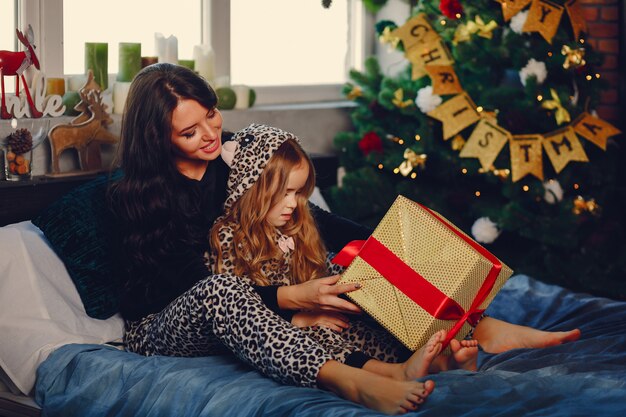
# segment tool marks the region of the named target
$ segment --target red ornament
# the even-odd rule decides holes
[[[4,51],[0,51],[0,77],[2,82],[1,91],[0,117],[7,120],[13,116],[8,112],[5,101],[4,80],[4,76],[16,76],[16,96],[19,96],[20,89],[19,86],[19,79],[22,79],[28,103],[30,107],[33,118],[37,118],[42,117],[43,113],[38,110],[34,104],[25,78],[23,72],[33,64],[37,69],[40,69],[39,61],[35,53],[33,42],[34,38],[32,27],[29,25],[25,35],[16,28],[17,37],[24,46],[24,51],[20,52]]]
[[[383,148],[382,139],[374,132],[367,132],[359,142],[358,145],[360,149],[363,153],[366,156],[373,151],[375,151],[379,153],[383,153]]]
[[[439,6],[442,13],[447,17],[451,19],[458,19],[457,15],[462,14],[463,8],[458,0],[441,0]]]

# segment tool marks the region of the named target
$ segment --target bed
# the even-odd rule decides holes
[[[0,381],[9,382],[0,384],[0,416],[136,416],[374,416],[379,414],[321,390],[283,386],[268,379],[230,355],[200,358],[144,357],[121,350],[114,342],[122,337],[123,323],[117,314],[102,320],[91,317],[86,313],[84,289],[72,276],[46,236],[29,220],[0,228]],[[474,373],[458,370],[430,376],[436,383],[436,390],[414,415],[431,416],[562,416],[626,416],[626,302],[570,292],[562,287],[547,285],[528,276],[516,275],[508,281],[488,309],[491,316],[548,330],[564,330],[579,327],[583,334],[579,341],[539,350],[519,349],[496,355],[479,353],[479,371]]]

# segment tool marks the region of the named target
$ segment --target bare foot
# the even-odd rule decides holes
[[[474,333],[474,337],[485,351],[491,353],[499,353],[518,348],[541,348],[558,345],[564,343],[578,340],[581,334],[580,330],[576,329],[564,332],[552,332],[544,331],[525,326],[518,325],[506,322],[490,317],[485,317],[478,324]]]
[[[356,397],[352,398],[348,398],[369,408],[393,415],[401,414],[418,409],[418,408],[434,390],[435,383],[430,380],[423,383],[416,381],[399,381],[372,373],[365,371],[369,376],[363,375],[359,377],[356,389]]]
[[[416,410],[434,390],[435,385],[433,381],[420,382],[416,381],[400,381],[365,370],[348,366],[335,361],[327,361],[320,370],[317,380],[320,387],[333,391],[343,398],[347,399],[383,413],[393,415],[403,414],[409,411]]]
[[[434,362],[440,360],[438,356],[442,349],[442,343],[445,338],[446,330],[440,330],[433,335],[423,347],[413,353],[411,357],[402,363],[388,363],[372,359],[366,362],[362,369],[381,375],[392,378],[398,381],[411,381],[424,376],[428,375],[432,363],[436,370],[438,367]]]
[[[474,339],[470,340],[465,340],[459,341],[453,338],[450,342],[450,347],[452,352],[451,359],[456,367],[462,369],[470,371],[477,371],[478,341]]]
[[[445,371],[457,369],[464,369],[470,371],[477,371],[478,341],[476,340],[465,340],[459,341],[453,338],[450,342],[451,355],[439,355],[433,360],[429,369],[429,373],[433,374]]]
[[[440,330],[433,335],[422,348],[413,353],[413,355],[406,361],[402,365],[403,375],[400,377],[407,381],[412,380],[428,375],[430,365],[441,351],[442,349],[442,343],[446,335],[446,330]]]

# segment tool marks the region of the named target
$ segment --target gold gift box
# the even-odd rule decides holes
[[[461,340],[467,335],[471,328],[467,322],[477,318],[487,307],[513,271],[476,242],[439,214],[402,196],[398,197],[342,275],[339,283],[362,283],[361,289],[348,293],[348,297],[383,326],[408,348],[414,351],[424,345],[430,336],[440,329],[446,329],[449,335],[444,344],[448,343],[451,337]],[[337,258],[342,265],[340,258],[345,255],[340,253]]]

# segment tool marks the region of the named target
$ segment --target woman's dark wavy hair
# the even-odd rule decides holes
[[[131,273],[144,268],[156,267],[166,256],[174,254],[178,245],[197,244],[206,238],[206,231],[201,235],[194,231],[192,218],[199,213],[200,203],[196,196],[185,194],[184,177],[179,172],[174,161],[174,150],[171,141],[173,111],[182,99],[194,99],[209,111],[217,105],[217,95],[204,79],[185,67],[166,63],[158,63],[145,68],[138,73],[131,84],[123,114],[121,128],[121,143],[118,156],[119,164],[123,172],[123,177],[111,186],[108,193],[108,201],[122,231],[122,253],[130,257]]]

